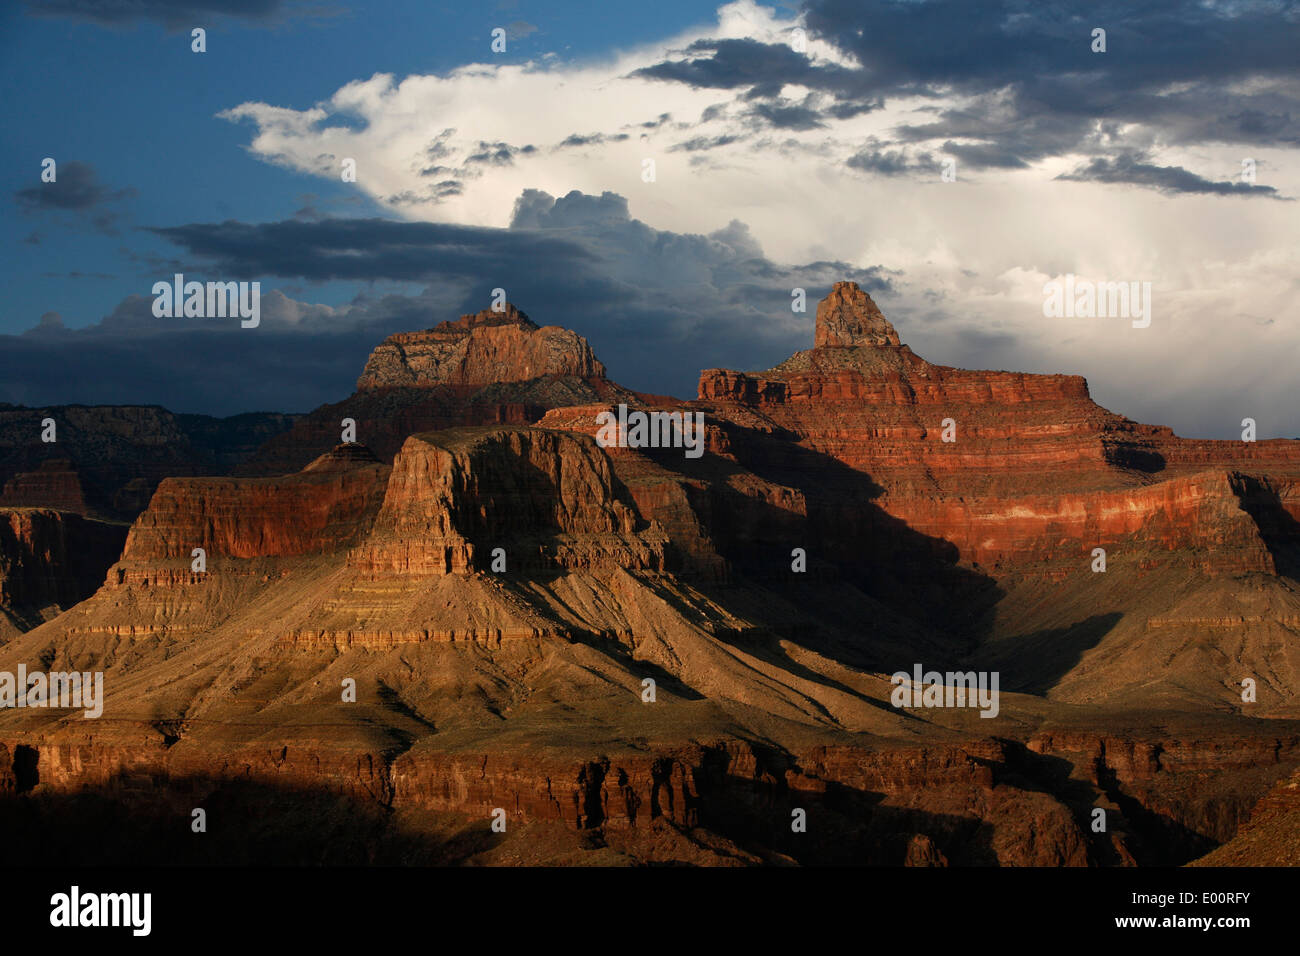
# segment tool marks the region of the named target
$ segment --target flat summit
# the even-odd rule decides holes
[[[605,369],[582,336],[555,326],[539,327],[508,302],[502,311],[485,310],[442,323],[427,331],[393,334],[372,352],[357,383],[358,391],[398,387],[465,386],[524,381],[547,377],[604,378]]]

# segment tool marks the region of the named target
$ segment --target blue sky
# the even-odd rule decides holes
[[[214,116],[238,103],[271,97],[279,105],[303,110],[353,79],[384,71],[403,74],[443,71],[487,55],[494,27],[512,29],[502,60],[523,62],[551,51],[564,58],[599,53],[618,37],[663,37],[712,16],[712,8],[679,0],[622,6],[616,13],[593,13],[584,3],[566,6],[511,3],[474,5],[387,0],[358,9],[320,4],[320,12],[288,6],[265,20],[196,13],[174,23],[127,17],[116,23],[71,16],[38,15],[43,5],[6,5],[0,20],[0,76],[7,94],[0,106],[3,141],[0,174],[8,184],[39,183],[42,158],[87,162],[108,190],[135,189],[135,195],[104,206],[119,217],[108,234],[67,215],[46,220],[5,208],[1,223],[7,253],[0,262],[7,297],[0,319],[0,332],[22,332],[51,310],[72,328],[91,324],[125,296],[151,285],[156,272],[129,256],[168,255],[168,243],[139,230],[144,226],[232,219],[256,223],[291,217],[311,199],[320,206],[343,202],[346,215],[385,215],[383,209],[345,185],[265,163],[247,153],[247,130]],[[356,285],[339,283],[314,289],[313,301],[340,303],[355,294]],[[190,23],[208,30],[206,54],[191,51]],[[40,245],[24,242],[35,233]]]
[[[1300,11],[1294,3],[1063,2],[1016,0],[817,0],[778,6],[755,1],[480,5],[215,0],[33,0],[0,13],[0,111],[1,241],[0,402],[160,403],[181,412],[303,411],[348,394],[370,348],[384,336],[481,309],[497,286],[540,323],[566,325],[587,336],[615,379],[630,387],[691,397],[700,367],[766,368],[812,342],[812,313],[790,312],[792,287],[816,300],[840,277],[863,282],[915,351],[940,364],[1087,375],[1096,400],[1119,412],[1199,437],[1234,437],[1248,415],[1265,437],[1300,435],[1293,371],[1300,362],[1300,205]],[[263,325],[152,317],[150,289],[179,270],[196,279],[261,281]],[[1099,282],[1151,282],[1154,320],[1139,330],[1123,317],[1046,318],[1044,288],[1070,274]],[[208,29],[206,53],[191,52],[191,27]],[[45,156],[58,160],[58,183],[39,181]],[[357,160],[357,182],[341,181],[342,159]],[[496,27],[508,31],[505,52],[490,49]]]

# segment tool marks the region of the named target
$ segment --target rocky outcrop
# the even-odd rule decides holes
[[[371,447],[382,461],[391,461],[410,435],[436,430],[479,425],[527,425],[537,422],[551,409],[600,401],[635,401],[636,394],[605,379],[605,369],[581,335],[553,326],[539,327],[509,303],[501,313],[488,310],[439,324],[430,330],[392,335],[373,351],[357,383],[357,392],[346,400],[316,409],[288,432],[273,439],[239,469],[242,475],[272,475],[298,470],[339,440],[344,418],[356,422],[357,438]]]
[[[1300,737],[1291,730],[1278,735],[1226,736],[1210,731],[1192,738],[1175,735],[1156,739],[1080,732],[1051,732],[1038,734],[1027,742],[1028,751],[1051,758],[1063,758],[1075,766],[1076,773],[1137,813],[1134,803],[1156,828],[1150,839],[1189,850],[1200,844],[1211,845],[1232,841],[1258,813],[1257,803],[1281,776],[1285,780],[1300,763]]]
[[[606,456],[590,438],[553,430],[478,427],[409,437],[390,468],[359,444],[342,444],[294,475],[275,478],[167,479],[131,530],[122,559],[108,574],[109,589],[126,593],[87,608],[79,620],[65,623],[71,633],[122,637],[194,634],[238,617],[255,594],[294,574],[300,559],[330,575],[325,595],[279,611],[274,621],[240,627],[287,647],[388,649],[409,644],[468,643],[497,647],[504,641],[583,636],[626,642],[641,609],[615,609],[604,602],[632,602],[644,587],[633,575],[660,576],[665,567],[666,533],[640,516],[628,493],[619,486]],[[513,582],[535,575],[564,575],[564,597],[516,593]],[[591,607],[569,608],[576,589],[603,592]]]
[[[173,478],[161,483],[147,511],[132,525],[122,557],[124,566],[141,567],[179,559],[188,566],[194,548],[204,549],[207,560],[286,557],[345,548],[362,539],[378,507],[388,472],[365,448],[343,446],[321,457],[296,475],[275,479]]]
[[[376,350],[353,397],[315,411],[266,445],[243,477],[173,475],[162,480],[98,593],[0,646],[0,671],[31,663],[106,671],[105,715],[90,734],[77,715],[0,711],[0,791],[95,789],[108,797],[228,792],[336,795],[391,819],[446,820],[468,833],[500,809],[539,860],[569,859],[545,846],[618,846],[636,861],[1084,865],[1181,864],[1235,837],[1262,796],[1300,762],[1297,661],[1300,471],[1297,443],[1191,443],[1097,407],[1081,377],[944,369],[912,353],[861,288],[840,283],[819,309],[815,346],[762,373],[706,370],[695,402],[637,395],[609,382],[580,336],[537,326],[512,308],[390,338]],[[918,666],[1001,675],[998,716],[987,719],[968,707],[894,707],[889,674]],[[597,415],[618,406],[705,416],[703,455],[676,448],[600,447]],[[1090,828],[1095,809],[1106,810],[1107,832]]]
[[[0,494],[0,507],[38,507],[79,514],[87,514],[87,507],[79,477],[70,459],[46,459],[35,471],[18,473],[5,484]]]
[[[429,331],[393,334],[373,351],[357,383],[358,391],[392,387],[481,386],[502,382],[525,381],[550,376],[585,378],[605,378],[605,369],[582,336],[555,326],[540,328],[512,305],[506,304],[502,312],[487,310],[442,323]]]
[[[108,567],[119,558],[126,535],[126,527],[89,519],[77,514],[60,512],[49,509],[0,508],[0,641],[17,631],[25,630],[87,598],[101,585]]]
[[[1082,377],[952,369],[930,364],[903,345],[870,298],[854,285],[840,282],[818,308],[816,347],[759,374],[709,368],[700,375],[699,404],[728,430],[731,454],[741,465],[769,474],[774,470],[769,436],[788,436],[802,448],[865,474],[878,489],[877,503],[886,512],[922,534],[955,545],[962,560],[999,573],[1050,571],[1098,547],[1141,551],[1143,566],[1179,560],[1210,573],[1273,572],[1278,542],[1296,542],[1300,443],[1280,441],[1248,443],[1183,441],[1164,428],[1136,424],[1095,405]]]
[[[815,348],[825,348],[871,346],[900,346],[899,336],[867,293],[860,289],[856,282],[836,282],[827,297],[819,303],[816,314]]]
[[[729,739],[629,750],[543,748],[523,756],[506,748],[438,749],[435,738],[395,754],[288,737],[286,746],[225,748],[214,757],[199,744],[202,730],[177,726],[108,743],[101,737],[0,743],[0,797],[42,783],[48,800],[72,791],[137,806],[174,797],[187,809],[220,791],[228,818],[258,813],[258,806],[239,806],[233,787],[250,786],[253,798],[306,801],[313,791],[390,812],[434,821],[447,814],[472,830],[504,819],[506,833],[524,832],[530,842],[566,845],[564,833],[622,847],[646,862],[682,861],[665,834],[681,833],[697,846],[725,849],[719,860],[704,853],[689,862],[764,862],[901,866],[992,865],[1014,866],[1161,865],[1184,862],[1223,839],[1226,845],[1198,862],[1202,865],[1285,864],[1295,839],[1294,755],[1284,755],[1281,767],[1266,754],[1215,761],[1227,742],[1211,740],[1197,770],[1172,762],[1149,771],[1136,783],[1114,772],[1108,754],[1162,753],[1162,739],[1096,738],[1102,752],[1089,751],[1083,740],[1040,754],[1041,738],[1025,745],[1004,738],[924,745],[894,741],[882,749],[835,745],[784,751]],[[1098,808],[1105,811],[1105,832],[1092,832]],[[1248,778],[1245,786],[1226,785],[1228,772]],[[790,827],[801,816],[805,829]]]
[[[1297,865],[1297,849],[1300,845],[1300,770],[1277,782],[1253,807],[1248,818],[1229,841],[1189,865],[1220,867],[1255,866],[1289,867]]]
[[[476,429],[409,438],[396,458],[383,503],[368,541],[353,556],[352,565],[373,573],[430,574],[462,573],[476,566],[487,570],[496,547],[506,567],[658,570],[662,567],[664,535],[639,531],[639,515],[616,496],[609,461],[593,442],[560,432],[524,429]]]
[[[916,531],[952,542],[964,558],[996,572],[1065,573],[1092,564],[1094,548],[1105,548],[1111,560],[1124,555],[1146,570],[1166,563],[1191,567],[1208,574],[1274,573],[1275,561],[1259,525],[1244,508],[1241,477],[1219,471],[1116,491],[1017,497],[1013,500],[981,498],[939,499],[889,498],[884,505]]]

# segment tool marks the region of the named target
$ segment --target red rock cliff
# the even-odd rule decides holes
[[[193,548],[204,548],[209,558],[258,558],[308,554],[347,546],[360,539],[377,509],[388,470],[365,451],[343,445],[297,474],[273,479],[179,478],[166,479],[155,493],[149,507],[132,526],[123,556],[124,562],[137,563],[180,558],[188,562]]]
[[[120,555],[126,534],[126,526],[106,523],[48,509],[7,509],[0,509],[0,639],[5,638],[6,619],[13,629],[24,630],[38,623],[42,617],[63,610],[90,596],[103,581],[108,568]]]
[[[435,574],[463,572],[478,564],[487,566],[492,547],[505,547],[511,566],[592,567],[657,570],[662,564],[663,535],[640,530],[638,514],[616,495],[608,457],[592,442],[563,432],[512,428],[459,430],[409,438],[395,460],[383,503],[368,541],[354,553],[352,564],[372,572]]]
[[[540,328],[509,303],[502,313],[487,310],[442,323],[429,331],[393,334],[373,351],[357,383],[358,391],[376,388],[485,385],[509,381],[524,381],[547,376],[571,376],[581,378],[604,378],[605,370],[581,335],[555,326]]]
[[[1180,555],[1207,571],[1274,570],[1266,539],[1291,536],[1300,507],[1300,442],[1245,442],[1182,441],[1167,428],[1136,424],[1093,403],[1083,377],[956,369],[932,365],[906,347],[870,297],[853,283],[837,283],[818,308],[814,347],[758,374],[708,368],[700,374],[699,401],[711,421],[730,424],[729,448],[740,463],[770,474],[773,442],[759,439],[761,434],[788,435],[802,447],[862,472],[881,488],[880,507],[921,533],[956,544],[963,560],[1004,567],[1041,567],[1080,550],[1128,543],[1153,552],[1148,560],[1167,561]]]

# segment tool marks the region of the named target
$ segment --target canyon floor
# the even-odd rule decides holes
[[[641,394],[613,383],[582,337],[507,307],[390,338],[376,348],[350,397],[307,414],[204,419],[155,408],[0,408],[0,695],[4,673],[103,673],[102,715],[87,720],[83,707],[0,708],[0,834],[12,860],[51,857],[70,862],[548,865],[1292,865],[1300,854],[1300,442],[1187,440],[1096,406],[1079,376],[948,369],[914,355],[863,289],[840,282],[818,306],[814,347],[764,372],[704,369],[695,401]],[[898,671],[996,676],[996,706],[899,706]],[[664,447],[646,448],[629,426],[610,444],[600,425],[620,409],[666,420]],[[699,419],[699,456],[672,440]],[[59,440],[41,446],[44,419],[59,423]]]

